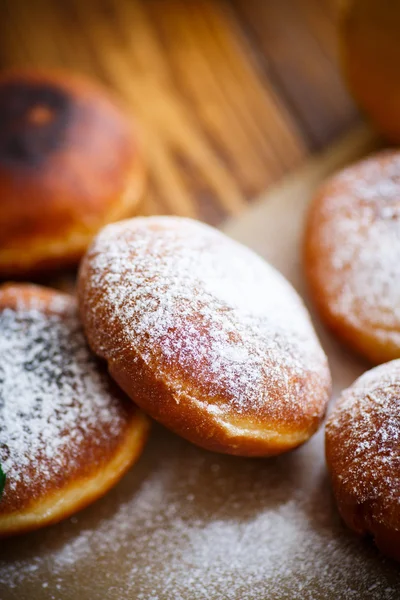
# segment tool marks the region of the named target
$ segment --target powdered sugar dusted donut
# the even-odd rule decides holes
[[[148,421],[114,384],[87,347],[78,318],[76,303],[72,297],[47,289],[26,285],[0,287],[0,536],[29,531],[64,518],[102,495],[117,482],[139,455],[147,434]]]
[[[396,360],[375,368],[361,376],[352,386],[343,392],[327,422],[326,429],[326,457],[339,510],[341,515],[349,527],[359,534],[371,534],[381,551],[400,561],[400,360]]]
[[[86,334],[93,351],[108,361],[109,371],[122,388],[150,415],[187,439],[208,449],[240,455],[272,455],[291,449],[308,439],[317,429],[324,414],[330,390],[330,376],[327,362],[301,300],[287,281],[253,252],[206,225],[188,219],[169,217],[153,217],[128,220],[104,228],[97,236],[82,263],[79,278],[80,310]]]
[[[376,364],[400,357],[400,152],[385,151],[343,170],[324,185],[317,195],[311,208],[305,238],[305,267],[313,298],[323,318],[333,331],[352,347]]]

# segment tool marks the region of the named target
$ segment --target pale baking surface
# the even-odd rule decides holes
[[[182,599],[219,600],[322,599],[353,598],[394,600],[400,597],[400,570],[394,563],[381,557],[371,543],[360,541],[344,528],[333,505],[323,458],[323,438],[321,433],[300,450],[275,459],[247,460],[213,454],[196,448],[158,427],[154,427],[150,442],[141,460],[107,497],[65,523],[26,537],[0,541],[0,600],[63,600]],[[228,225],[227,231],[259,252],[274,264],[304,293],[300,267],[299,247],[305,210],[313,187],[331,171],[374,147],[373,136],[362,130],[292,177],[238,222]],[[330,360],[336,393],[351,382],[366,368],[319,328],[321,338]]]

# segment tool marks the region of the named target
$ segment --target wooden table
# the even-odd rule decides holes
[[[63,66],[94,76],[116,91],[141,124],[149,168],[149,187],[142,209],[143,214],[170,213],[196,217],[219,225],[225,217],[237,214],[254,198],[313,153],[326,145],[360,119],[341,81],[336,60],[336,31],[332,0],[0,0],[0,67],[15,65]]]

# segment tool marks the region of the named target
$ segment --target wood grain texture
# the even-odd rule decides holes
[[[335,29],[333,16],[325,0],[179,0],[69,0],[58,2],[50,0],[1,0],[0,35],[0,68],[25,64],[73,69],[97,78],[119,95],[140,124],[149,168],[149,188],[141,210],[143,214],[168,213],[197,217],[214,224],[242,211],[249,201],[303,161],[313,149],[323,146],[357,119],[340,79],[334,57]]]
[[[320,149],[330,143],[356,121],[356,111],[343,84],[337,63],[337,37],[334,4],[327,0],[279,0],[279,2],[252,0],[232,0],[251,34],[255,37],[267,62],[270,75],[296,116],[311,149]]]

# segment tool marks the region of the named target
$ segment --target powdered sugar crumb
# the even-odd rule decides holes
[[[400,259],[400,154],[387,153],[373,157],[345,170],[334,178],[328,186],[328,194],[323,197],[322,212],[324,219],[320,229],[318,238],[320,245],[328,250],[329,264],[329,276],[324,279],[330,296],[337,299],[333,309],[357,326],[367,323],[382,329],[382,336],[387,328],[400,344],[400,334],[397,330],[400,322]]]
[[[380,520],[385,519],[387,507],[392,512],[394,506],[400,506],[400,360],[395,360],[368,371],[357,380],[351,387],[344,391],[336,404],[327,424],[327,429],[331,445],[331,452],[335,466],[337,456],[340,457],[341,471],[336,474],[347,494],[352,495],[360,504],[372,498],[374,502],[374,518]]]
[[[119,400],[111,395],[107,375],[99,371],[97,363],[88,350],[77,315],[75,303],[70,300],[66,302],[63,296],[55,294],[52,303],[44,308],[53,314],[44,314],[42,302],[32,298],[29,306],[19,305],[16,310],[9,308],[3,309],[0,314],[0,463],[7,479],[3,501],[17,495],[21,485],[34,495],[60,474],[67,473],[75,468],[75,457],[79,462],[82,445],[89,439],[94,443],[100,445],[111,437],[120,434],[124,416]]]
[[[28,599],[38,581],[38,573],[48,581],[53,594],[56,585],[61,586],[60,598],[73,597],[73,590],[79,589],[79,597],[102,600],[106,588],[108,600],[136,599],[225,600],[272,598],[283,600],[312,600],[329,598],[397,600],[400,582],[396,569],[379,556],[373,547],[352,536],[339,522],[325,481],[321,435],[294,456],[268,461],[245,461],[205,453],[170,435],[157,430],[144,458],[146,475],[142,480],[135,467],[116,493],[107,512],[105,503],[97,508],[97,518],[93,520],[91,511],[78,516],[79,523],[73,527],[69,524],[48,531],[42,548],[38,538],[34,558],[5,561],[0,550],[0,580],[7,589],[17,591],[22,600]],[[37,569],[31,573],[32,561]]]

